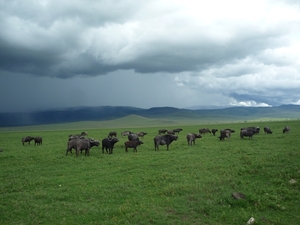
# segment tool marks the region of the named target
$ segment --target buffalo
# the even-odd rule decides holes
[[[167,134],[171,135],[175,135],[175,131],[173,130],[167,130]]]
[[[117,137],[117,132],[116,131],[113,131],[109,132],[108,138],[109,137]]]
[[[290,126],[285,126],[283,130],[283,133],[287,133],[285,132],[289,133],[290,131]]]
[[[167,150],[169,150],[169,146],[175,139],[175,141],[179,138],[175,135],[171,135],[167,134],[165,135],[158,135],[154,138],[154,142],[155,150],[159,150],[159,145],[165,145],[167,146]]]
[[[35,137],[34,140],[35,145],[42,145],[42,137]]]
[[[186,137],[188,144],[189,145],[190,145],[194,144],[195,146],[195,139],[198,138],[202,138],[201,134],[189,133],[189,135],[188,133]]]
[[[68,152],[72,153],[72,149],[74,148],[76,152],[76,143],[78,139],[77,137],[77,139],[75,138],[72,139],[70,139],[67,144],[66,156],[67,154],[68,156]]]
[[[168,131],[166,129],[162,129],[157,131],[159,132],[157,133],[162,134],[164,134]]]
[[[232,131],[231,129],[224,129],[220,131],[220,135],[219,139],[221,140],[225,140],[225,138],[229,138],[227,139],[230,140],[230,138]]]
[[[106,138],[102,140],[102,153],[104,153],[104,148],[105,148],[107,153],[111,154],[113,153],[113,149],[115,144],[116,143],[120,140],[119,139],[114,137],[115,138]]]
[[[213,133],[214,137],[215,135],[218,130],[219,129],[212,129],[211,132]]]
[[[22,143],[24,146],[24,143],[28,142],[30,146],[30,142],[35,139],[33,138],[35,137],[29,136],[25,136],[27,137],[23,137],[22,139]]]
[[[184,129],[180,128],[175,129],[173,131],[174,133],[178,133],[178,134]]]
[[[270,131],[272,130],[268,127],[264,127],[264,130],[265,134],[272,134],[273,132],[274,131]]]
[[[85,155],[89,156],[90,147],[91,149],[94,146],[99,146],[100,144],[101,143],[97,140],[92,139],[94,138],[89,138],[85,139],[79,139],[75,142],[76,156],[78,156],[80,150],[82,152],[84,149],[85,151]]]
[[[133,152],[137,152],[137,146],[141,145],[142,144],[144,143],[141,141],[128,141],[124,143],[125,147],[125,152],[128,152],[128,148],[133,148]]]
[[[249,129],[242,129],[240,132],[240,137],[244,139],[244,137],[249,137],[249,139],[252,139],[253,135],[256,134],[256,130],[255,129],[251,129],[247,128]]]
[[[139,141],[139,138],[137,134],[131,134],[128,136],[128,140],[131,141]]]
[[[202,128],[200,129],[199,130],[199,134],[200,134],[203,135],[201,134],[211,133],[210,129],[208,128]]]
[[[138,132],[136,133],[138,137],[143,137],[148,134],[145,132]]]
[[[121,137],[128,136],[130,136],[128,135],[133,133],[131,131],[124,131],[121,133]]]

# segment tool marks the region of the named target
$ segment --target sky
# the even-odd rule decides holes
[[[206,1],[202,0],[145,0],[141,1],[125,0],[74,0],[70,1],[46,0],[0,0],[0,112],[13,112],[87,106],[128,106],[146,108],[167,106],[181,108],[244,106],[273,106],[285,104],[300,104],[300,0],[229,0],[225,1],[217,0]]]

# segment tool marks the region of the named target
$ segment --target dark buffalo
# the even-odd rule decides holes
[[[107,153],[111,154],[113,153],[113,149],[115,144],[116,143],[120,140],[119,139],[114,137],[115,138],[106,138],[102,140],[102,153],[104,153],[104,148],[105,148]]]
[[[173,130],[167,130],[167,134],[171,135],[175,135],[175,131]]]
[[[198,138],[202,138],[201,134],[189,133],[189,135],[188,133],[186,137],[188,144],[189,145],[190,145],[194,144],[195,146],[195,139]]]
[[[128,135],[133,133],[131,131],[124,131],[121,133],[121,137],[128,136],[130,136]]]
[[[76,156],[80,155],[79,154],[79,150],[80,151],[82,152],[84,149],[85,151],[85,155],[89,156],[90,147],[91,149],[94,146],[99,146],[100,144],[101,143],[97,140],[92,139],[94,138],[88,138],[86,139],[79,139],[75,142]]]
[[[178,134],[184,129],[180,128],[175,129],[173,131],[174,133],[178,133]]]
[[[131,134],[128,136],[128,140],[131,141],[139,141],[139,138],[137,134]]]
[[[38,137],[40,136],[34,138],[35,145],[42,145],[42,137]]]
[[[267,134],[272,134],[273,130],[272,132],[271,129],[268,127],[264,127],[264,133]]]
[[[144,143],[141,141],[128,141],[124,143],[125,147],[125,152],[128,152],[128,148],[133,148],[133,152],[137,152],[137,146],[141,145],[142,144]]]
[[[252,139],[253,135],[256,134],[256,130],[254,129],[242,129],[240,132],[240,137],[244,139],[244,137],[249,137],[249,139]]]
[[[199,130],[199,134],[200,134],[203,135],[201,134],[211,133],[210,129],[208,128],[202,128],[200,129]]]
[[[219,139],[221,140],[225,140],[225,138],[229,138],[227,139],[230,140],[231,133],[232,133],[230,129],[224,129],[220,131],[220,135]]]
[[[235,133],[235,130],[228,128],[222,130],[228,130],[232,133]]]
[[[259,134],[260,130],[260,128],[258,127],[251,126],[253,127],[245,127],[241,128],[241,132],[243,130],[250,130],[254,131],[254,134]]]
[[[25,136],[27,137],[23,137],[22,139],[22,143],[24,146],[24,143],[28,142],[30,146],[30,142],[35,139],[33,138],[35,137],[29,136]]]
[[[162,134],[164,134],[168,131],[166,129],[162,129],[157,131],[159,132],[157,133]]]
[[[148,134],[145,132],[138,132],[136,133],[138,137],[143,137]]]
[[[285,126],[283,130],[283,133],[287,133],[285,132],[289,133],[290,131],[290,126]]]
[[[108,138],[109,137],[117,137],[117,132],[116,131],[113,131],[109,132]]]
[[[159,150],[159,145],[167,145],[167,150],[169,149],[169,145],[175,140],[175,141],[179,138],[175,135],[171,135],[168,134],[164,135],[158,135],[154,138],[154,142],[155,150]]]
[[[211,132],[213,133],[214,137],[215,135],[218,130],[219,129],[212,129],[212,131]]]
[[[68,152],[72,153],[72,151],[73,147],[76,151],[76,143],[78,139],[77,137],[77,139],[75,138],[71,139],[68,141],[66,153],[67,156]]]

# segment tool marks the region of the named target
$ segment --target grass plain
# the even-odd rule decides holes
[[[300,151],[299,144],[300,120],[286,120],[284,121],[261,121],[242,123],[223,123],[186,125],[161,122],[161,127],[151,121],[139,126],[121,128],[111,123],[105,126],[104,122],[97,128],[84,123],[78,124],[83,128],[73,125],[60,125],[3,129],[0,133],[1,146],[0,159],[1,168],[0,173],[0,224],[207,224],[246,224],[250,217],[255,217],[255,224],[300,224],[299,208],[300,198],[299,186],[300,176]],[[102,154],[101,147],[92,147],[89,156],[71,154],[65,155],[68,135],[85,131],[92,137],[101,141],[112,129],[120,133],[125,130],[142,131],[149,133],[141,140],[145,143],[138,147],[137,153],[124,151],[124,142],[128,139],[119,137],[120,141],[116,144],[113,155]],[[221,129],[228,128],[236,130],[230,140],[221,141],[215,136],[208,134],[197,140],[195,146],[188,146],[185,137],[188,132],[195,132],[204,127]],[[161,128],[171,129],[180,126],[184,130],[178,135],[179,139],[171,144],[168,152],[165,146],[160,146],[160,151],[154,151],[153,139]],[[239,138],[239,129],[246,126],[268,126],[273,130],[273,134],[264,134],[263,130],[251,140]],[[34,147],[34,143],[22,145],[21,138],[28,135],[43,137],[43,145]],[[245,194],[245,199],[236,200],[231,197],[232,192],[241,192]],[[291,126],[291,132],[283,135],[282,130],[285,125]],[[293,179],[297,183],[289,183]]]

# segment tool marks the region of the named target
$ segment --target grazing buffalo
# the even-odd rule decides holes
[[[22,143],[24,146],[24,143],[28,142],[30,146],[30,142],[35,139],[33,138],[35,137],[29,136],[25,136],[27,137],[23,137],[22,139]]]
[[[241,131],[244,130],[250,130],[254,131],[254,134],[259,134],[260,130],[260,128],[258,127],[251,126],[253,127],[244,127],[240,129]]]
[[[272,132],[271,129],[268,127],[264,127],[264,133],[267,134],[272,134],[273,130]]]
[[[201,134],[189,133],[189,135],[188,133],[186,137],[188,144],[189,145],[190,145],[194,144],[195,146],[195,139],[198,138],[202,138]]]
[[[116,131],[113,131],[109,132],[108,138],[109,137],[117,137],[117,132]]]
[[[203,135],[201,134],[211,133],[210,129],[208,128],[202,128],[200,129],[199,130],[199,134],[200,134]]]
[[[248,129],[250,128],[246,129],[242,129],[240,132],[240,137],[244,139],[244,137],[249,137],[249,139],[252,139],[253,135],[256,134],[256,130],[254,129],[250,129],[252,128]]]
[[[221,140],[225,140],[223,139],[228,138],[229,141],[230,139],[231,133],[232,133],[231,129],[224,129],[220,131],[220,135],[219,139]]]
[[[76,156],[80,155],[79,154],[79,150],[80,151],[82,152],[84,149],[85,151],[85,155],[89,156],[90,147],[91,149],[94,146],[99,146],[100,144],[101,143],[97,140],[92,139],[94,138],[87,138],[85,139],[79,139],[75,142]]]
[[[136,133],[138,137],[143,137],[148,134],[145,132],[138,132]]]
[[[35,137],[34,139],[35,145],[42,145],[42,137]]]
[[[128,152],[128,148],[133,148],[133,152],[137,152],[137,146],[141,145],[142,144],[144,143],[141,141],[128,141],[124,143],[125,145],[125,152]]]
[[[157,133],[162,134],[164,134],[168,131],[166,129],[162,129],[157,131],[159,132]]]
[[[112,154],[113,152],[114,144],[118,142],[119,140],[120,139],[113,137],[115,138],[106,138],[102,140],[102,153],[104,153],[104,148],[105,148],[107,153]]]
[[[167,130],[167,134],[171,135],[175,135],[175,131],[173,130]]]
[[[285,126],[283,130],[283,133],[287,133],[285,132],[289,133],[290,131],[290,126]]]
[[[128,140],[131,141],[139,141],[139,138],[137,134],[131,134],[128,136]]]
[[[154,138],[154,142],[155,150],[159,150],[159,145],[165,145],[167,146],[167,150],[169,150],[169,146],[175,139],[175,141],[179,138],[175,135],[171,135],[167,134],[165,135],[158,135]]]
[[[213,133],[214,137],[215,135],[218,130],[219,129],[212,129],[212,131],[211,132]]]
[[[121,133],[121,137],[130,136],[128,135],[133,133],[130,131],[124,131]]]
[[[174,133],[178,133],[178,134],[184,129],[180,128],[175,129],[173,131]]]

